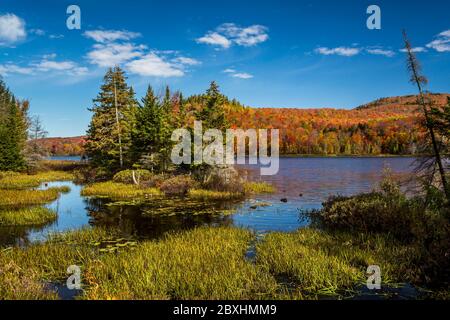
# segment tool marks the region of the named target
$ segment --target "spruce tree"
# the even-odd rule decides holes
[[[26,168],[26,163],[24,157],[24,152],[27,136],[27,128],[26,113],[28,104],[23,104],[17,101],[16,99],[6,86],[4,82],[0,78],[0,170],[9,170],[18,171]]]
[[[113,69],[109,69],[106,74],[99,95],[93,100],[94,104],[90,111],[94,112],[87,134],[86,152],[92,164],[107,171],[112,172],[130,166],[132,156],[130,151],[131,147],[131,136],[135,123],[137,103],[135,99],[133,89],[127,85],[125,73],[118,66]]]
[[[205,97],[204,104],[200,110],[196,114],[196,119],[202,122],[204,130],[212,128],[220,130],[225,131],[227,127],[227,122],[225,114],[224,105],[225,101],[223,95],[219,92],[219,87],[215,81],[212,81],[209,88],[206,93]]]

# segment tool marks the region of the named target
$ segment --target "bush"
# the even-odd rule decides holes
[[[194,173],[198,181],[201,181],[203,188],[208,190],[217,191],[240,193],[244,192],[244,184],[239,174],[235,168],[231,166],[210,166],[208,167],[202,167],[197,169]]]
[[[167,195],[186,195],[190,189],[194,188],[196,186],[196,182],[190,177],[192,176],[184,175],[179,175],[166,180],[160,185],[160,190],[164,192]]]
[[[127,170],[121,171],[114,175],[113,180],[114,182],[121,183],[130,184],[134,184],[133,176],[133,172],[134,172],[136,180],[139,184],[144,183],[144,182],[152,179],[153,175],[150,171],[146,170],[142,170],[140,169],[138,170]]]

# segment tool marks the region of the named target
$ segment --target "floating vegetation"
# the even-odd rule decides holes
[[[110,182],[95,183],[87,186],[82,189],[81,195],[85,196],[98,197],[102,197],[114,199],[150,198],[154,196],[159,196],[163,194],[156,188],[139,188],[139,186],[120,183]]]
[[[22,174],[14,173],[8,173],[8,172],[0,174],[0,189],[24,189],[33,188],[37,187],[43,183],[47,182],[58,181],[69,181],[74,179],[73,174],[67,172],[59,171],[49,171],[47,172],[41,172],[37,174],[33,175]]]
[[[242,193],[234,192],[215,191],[199,189],[191,189],[188,194],[189,198],[193,199],[202,200],[227,200],[243,198],[244,195]]]
[[[255,194],[272,193],[276,192],[276,188],[272,185],[266,182],[246,182],[244,185],[244,192],[247,194]]]
[[[31,208],[27,208],[15,210],[0,210],[0,226],[34,226],[46,224],[56,220],[57,216],[56,212],[50,209],[43,207],[35,207]]]

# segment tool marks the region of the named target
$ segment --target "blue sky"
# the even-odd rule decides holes
[[[445,0],[413,1],[263,1],[152,1],[130,0],[126,1],[2,0],[0,4],[0,74],[18,97],[31,99],[31,113],[41,116],[50,136],[71,136],[84,134],[91,116],[87,109],[98,92],[104,72],[109,65],[118,64],[127,70],[129,81],[141,98],[148,84],[154,85],[157,89],[167,85],[183,91],[184,95],[204,92],[211,80],[216,80],[225,94],[247,105],[258,107],[324,107],[351,108],[381,97],[415,93],[414,87],[409,84],[405,67],[401,33],[403,27],[407,30],[430,83],[428,90],[436,92],[450,92],[450,2]],[[81,30],[69,30],[66,25],[66,9],[73,3],[81,8]],[[367,7],[374,4],[381,8],[381,30],[370,30],[366,27]]]

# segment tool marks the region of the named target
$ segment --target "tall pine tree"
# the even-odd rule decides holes
[[[104,78],[104,83],[101,87],[101,91],[97,97],[93,100],[94,104],[90,111],[94,112],[87,134],[86,153],[93,165],[102,168],[106,171],[113,172],[131,165],[132,156],[131,151],[131,137],[135,122],[137,103],[135,99],[133,89],[127,85],[125,73],[118,67],[108,70]]]
[[[26,169],[26,163],[24,157],[24,152],[27,136],[27,128],[26,113],[28,109],[28,104],[25,102],[19,102],[9,90],[4,83],[0,78],[0,170],[12,170],[16,171]]]
[[[219,87],[215,81],[212,81],[209,88],[206,93],[205,97],[204,104],[200,110],[195,114],[197,120],[202,121],[203,127],[204,130],[212,128],[224,131],[227,129],[227,123],[224,106],[224,99],[223,95],[219,92]]]

